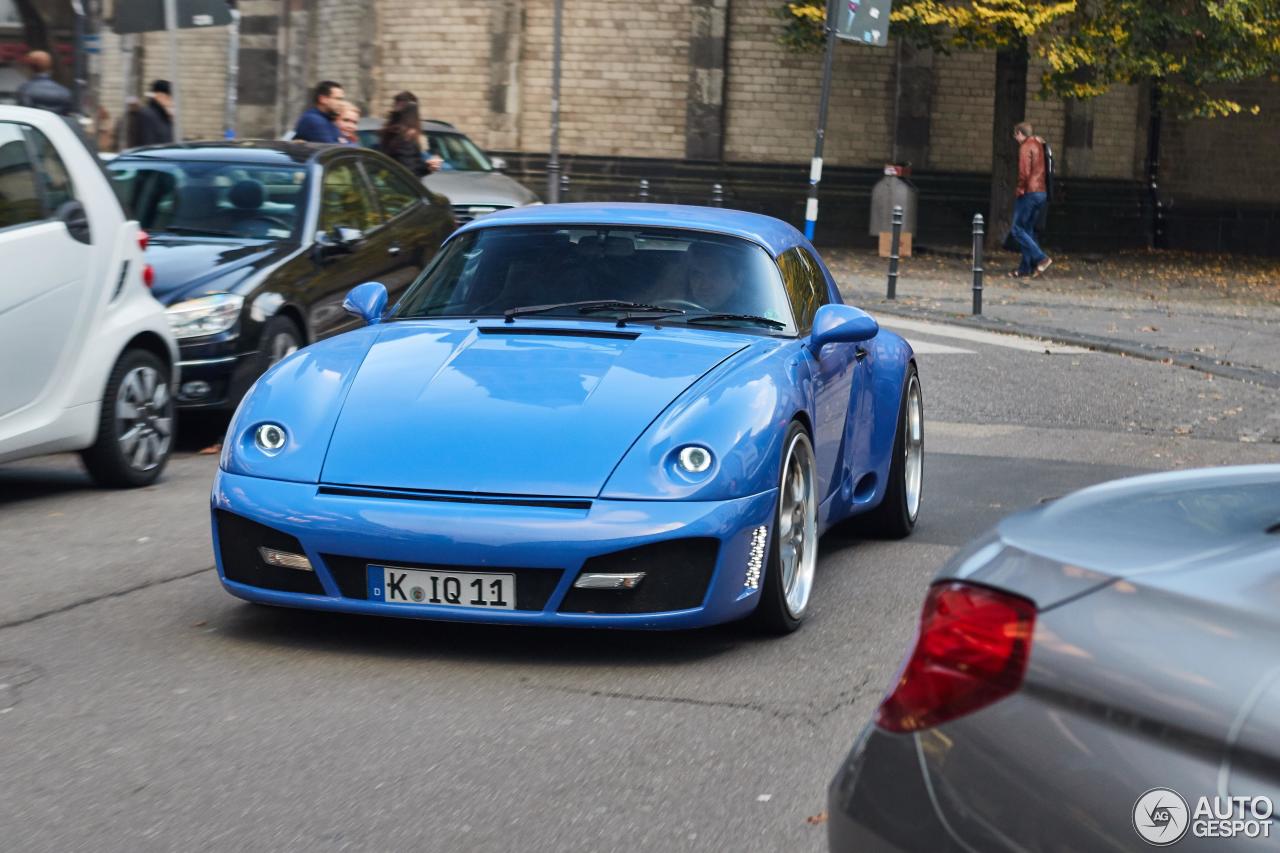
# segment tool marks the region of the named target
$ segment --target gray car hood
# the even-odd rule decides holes
[[[453,206],[466,205],[506,207],[518,207],[539,201],[537,196],[525,187],[506,175],[498,172],[484,172],[443,170],[424,177],[423,182],[432,192],[446,195]]]
[[[1032,599],[1042,609],[1120,578],[1147,586],[1245,609],[1263,608],[1273,613],[1280,604],[1280,464],[1196,470],[1136,477],[1092,487],[999,522],[992,536],[975,543],[950,562],[939,578],[962,578],[1015,592]]]

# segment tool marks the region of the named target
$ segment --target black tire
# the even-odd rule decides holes
[[[794,615],[787,603],[780,554],[779,532],[781,528],[781,497],[790,449],[798,436],[812,449],[811,439],[801,423],[793,421],[789,426],[784,439],[779,471],[779,499],[775,505],[774,517],[768,544],[768,556],[766,560],[759,602],[751,618],[754,626],[764,634],[783,635],[794,632],[803,623],[804,613]],[[812,546],[817,547],[816,534]]]
[[[264,372],[283,358],[304,345],[303,336],[296,323],[287,316],[276,315],[268,320],[262,330],[259,349],[261,358],[260,362],[261,368],[259,373]]]
[[[883,500],[877,508],[857,519],[859,529],[871,536],[887,539],[903,539],[913,532],[919,514],[919,498],[913,515],[908,502],[906,436],[908,429],[908,405],[913,383],[918,393],[920,386],[916,365],[910,364],[903,387],[887,487]],[[920,445],[921,455],[920,466],[921,492],[923,477],[923,403],[921,394],[920,413]]]
[[[131,349],[123,353],[109,375],[103,397],[95,443],[81,453],[82,462],[95,482],[104,487],[131,488],[149,485],[157,479],[167,463],[173,447],[176,430],[172,385],[172,372],[168,364],[149,350]],[[119,414],[126,409],[132,409],[137,417],[127,418]],[[148,386],[148,376],[157,384]]]

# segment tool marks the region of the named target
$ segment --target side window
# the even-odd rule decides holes
[[[321,208],[318,227],[327,233],[337,227],[355,228],[367,232],[375,228],[380,224],[377,210],[368,196],[364,183],[354,161],[347,159],[325,170],[321,190]]]
[[[45,218],[37,189],[36,174],[28,154],[27,146],[21,127],[13,122],[0,122],[0,229],[39,221]]]
[[[44,134],[28,126],[25,130],[35,152],[37,175],[42,182],[48,215],[52,216],[63,203],[75,199],[74,188],[68,171],[53,145]]]
[[[376,194],[385,220],[390,220],[411,207],[421,198],[421,193],[404,178],[382,164],[374,161],[364,163],[365,169]]]
[[[778,261],[799,333],[804,336],[810,331],[815,313],[819,307],[827,302],[827,289],[825,279],[816,261],[801,247],[795,247],[779,257]]]

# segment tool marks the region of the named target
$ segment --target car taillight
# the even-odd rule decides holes
[[[145,251],[149,244],[149,234],[143,230],[139,230],[138,235],[138,242],[140,250]]]
[[[142,271],[142,279],[145,286],[149,288],[153,288],[155,276],[154,269],[151,264],[144,264]]]
[[[1022,683],[1029,657],[1036,610],[1032,601],[988,588],[957,582],[943,582],[930,588],[924,604],[916,644],[891,693],[880,706],[876,725],[888,731],[902,733],[923,730],[977,710],[1015,692]]]

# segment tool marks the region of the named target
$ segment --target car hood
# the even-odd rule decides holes
[[[539,201],[535,194],[505,174],[494,172],[455,171],[437,171],[422,180],[430,191],[446,195],[453,206],[471,206],[518,207]]]
[[[290,244],[252,240],[243,241],[223,240],[208,242],[164,235],[152,235],[144,257],[156,272],[152,293],[161,303],[167,305],[209,293],[231,291],[254,273],[281,260],[297,248]]]
[[[335,425],[320,479],[325,483],[468,493],[578,497],[596,497],[619,461],[651,422],[696,380],[746,346],[741,338],[636,327],[620,330],[601,323],[522,322],[487,321],[476,323],[403,322],[386,325],[359,368]]]
[[[961,577],[1023,594],[1043,608],[1119,579],[1245,610],[1261,607],[1272,613],[1279,600],[1274,591],[1280,587],[1280,464],[1165,473],[1118,480],[1079,491],[1039,508],[1010,517],[996,526],[995,535],[968,548],[943,571],[942,577]]]

